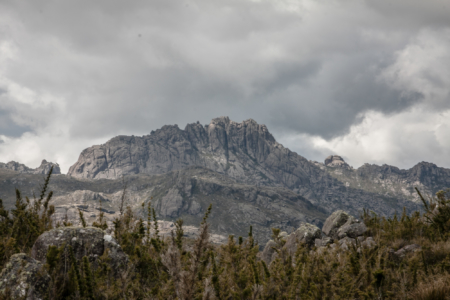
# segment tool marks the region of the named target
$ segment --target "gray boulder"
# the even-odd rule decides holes
[[[22,253],[12,255],[10,259],[0,274],[0,295],[5,293],[6,290],[9,290],[11,299],[23,298],[25,295],[27,300],[34,300],[43,299],[47,291],[50,280],[50,277],[47,273],[42,263]]]
[[[80,260],[86,255],[94,268],[96,268],[100,257],[107,251],[110,264],[114,274],[118,274],[120,270],[126,266],[128,262],[128,258],[117,242],[112,236],[107,234],[101,229],[93,227],[59,227],[43,233],[36,241],[31,250],[31,257],[44,263],[46,262],[46,256],[48,248],[51,245],[59,247],[65,244],[66,250],[69,245],[73,248],[75,259]]]
[[[364,223],[354,223],[352,224],[346,224],[338,229],[337,234],[338,238],[341,239],[345,237],[356,238],[363,235],[366,231],[367,233],[367,228]]]
[[[328,236],[334,239],[337,239],[337,232],[339,228],[345,224],[350,220],[351,223],[354,218],[351,215],[346,212],[342,210],[338,210],[334,212],[333,212],[326,220],[323,226],[322,231]]]
[[[352,238],[346,237],[338,241],[338,246],[339,244],[340,249],[345,251],[349,250],[350,247],[355,246],[356,246],[356,240]]]
[[[278,244],[274,241],[273,240],[269,240],[266,244],[263,251],[262,250],[261,258],[266,264],[270,264],[271,260],[272,262],[272,257],[275,252],[276,254],[276,249],[278,248]]]
[[[396,261],[400,261],[409,253],[413,253],[422,249],[420,245],[415,244],[411,244],[402,248],[397,251],[394,251],[392,248],[389,252],[390,258]]]
[[[315,245],[317,248],[322,247],[324,247],[332,243],[332,239],[328,237],[324,237],[321,239],[315,239]]]
[[[296,231],[292,233],[287,237],[285,246],[289,253],[289,254],[294,255],[297,249],[298,243],[303,243],[309,247],[314,245],[316,239],[321,238],[322,234],[321,230],[317,226],[307,223],[301,223],[300,227]]]
[[[372,237],[368,237],[363,241],[361,243],[361,247],[370,249],[376,246],[376,243]]]

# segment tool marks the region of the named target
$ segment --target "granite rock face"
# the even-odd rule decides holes
[[[14,171],[21,173],[32,174],[42,174],[46,175],[49,171],[52,166],[53,166],[53,174],[61,174],[60,168],[59,165],[54,163],[48,162],[44,159],[39,167],[35,169],[30,168],[24,165],[14,161],[11,161],[5,164],[6,163],[0,163],[0,168],[6,169]]]
[[[192,166],[200,166],[225,175],[244,184],[260,186],[285,187],[306,198],[313,204],[322,207],[329,213],[338,209],[344,209],[356,215],[366,208],[383,215],[392,215],[395,211],[400,212],[405,206],[408,212],[417,209],[419,205],[401,197],[381,195],[375,191],[369,191],[357,186],[352,186],[336,178],[333,172],[354,171],[337,155],[327,159],[327,163],[330,167],[310,161],[284,147],[275,140],[265,125],[261,125],[251,119],[239,123],[231,121],[228,117],[221,117],[212,120],[208,125],[204,126],[198,123],[188,124],[183,131],[177,125],[165,126],[142,137],[132,136],[118,136],[101,145],[93,146],[84,150],[75,164],[70,168],[68,175],[76,178],[99,179],[103,178],[114,179],[123,175],[142,174],[156,175],[179,170]],[[168,206],[167,216],[172,215],[180,203],[175,201]]]
[[[0,293],[4,293],[9,288],[11,299],[17,299],[26,296],[26,300],[33,300],[44,299],[46,293],[50,282],[50,277],[47,273],[42,263],[22,253],[12,255],[0,274]]]

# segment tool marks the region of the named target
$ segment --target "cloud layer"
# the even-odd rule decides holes
[[[450,5],[443,0],[421,1],[403,0],[355,1],[279,0],[275,1],[209,0],[185,1],[166,0],[152,1],[53,1],[31,1],[2,1],[0,5],[0,161],[17,160],[35,168],[43,158],[60,163],[64,172],[75,162],[82,149],[120,134],[143,135],[166,124],[207,123],[214,117],[225,115],[236,121],[252,118],[267,125],[281,142],[309,159],[320,160],[330,153],[340,154],[356,167],[363,163],[387,163],[407,168],[424,159],[450,168],[449,150],[450,72]]]

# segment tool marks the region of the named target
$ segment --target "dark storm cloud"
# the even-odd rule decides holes
[[[363,124],[368,112],[378,112],[387,117],[406,112],[419,105],[426,111],[449,108],[446,93],[445,55],[442,60],[423,65],[421,69],[413,68],[430,50],[427,45],[434,44],[433,49],[448,49],[446,44],[439,44],[446,38],[445,29],[449,27],[449,6],[443,1],[327,1],[277,1],[209,0],[187,1],[164,0],[152,1],[3,1],[0,6],[0,88],[7,92],[0,96],[11,114],[4,117],[12,127],[0,127],[1,134],[15,138],[31,128],[38,138],[43,133],[65,140],[79,141],[74,153],[89,145],[90,141],[104,140],[119,134],[145,134],[166,124],[184,125],[198,120],[206,124],[214,117],[225,115],[236,121],[252,118],[267,125],[277,136],[305,134],[330,140],[350,133],[353,127]],[[322,155],[324,150],[305,145],[297,148],[314,156]]]

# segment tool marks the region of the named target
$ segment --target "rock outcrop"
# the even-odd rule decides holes
[[[8,290],[10,294],[9,297],[12,299],[18,299],[26,296],[26,300],[34,300],[43,299],[47,291],[50,281],[50,277],[47,273],[42,263],[22,253],[12,255],[0,274],[0,294],[4,294]]]
[[[337,238],[337,232],[341,226],[343,226],[347,221],[352,219],[352,216],[346,212],[342,210],[338,210],[334,212],[333,212],[326,220],[323,226],[322,231],[328,236],[335,239]]]
[[[260,258],[268,264],[276,258],[279,252],[284,250],[289,255],[294,255],[300,245],[304,246],[310,249],[315,248],[319,251],[328,248],[339,250],[347,251],[352,247],[356,247],[360,253],[361,248],[373,248],[376,244],[372,237],[364,237],[368,232],[366,225],[343,210],[338,210],[331,214],[326,221],[321,231],[316,225],[306,223],[302,223],[296,231],[285,237],[285,243],[278,243],[273,240],[269,240],[266,244],[261,254]]]
[[[341,156],[335,155],[331,155],[327,157],[324,162],[325,166],[330,167],[339,167],[350,168],[350,166],[345,162]]]
[[[289,235],[286,239],[286,243],[284,246],[287,250],[290,255],[294,255],[297,249],[299,243],[304,244],[309,247],[313,246],[316,240],[321,238],[322,234],[321,230],[317,226],[310,224],[306,223],[302,223],[298,229],[294,232]]]
[[[410,253],[414,253],[418,251],[422,250],[422,247],[416,244],[413,244],[402,247],[400,250],[395,251],[392,249],[390,249],[389,253],[389,257],[393,260],[397,262],[399,262],[403,260],[405,256],[409,254]]]
[[[94,268],[98,266],[98,259],[107,251],[111,268],[116,274],[125,268],[128,262],[128,257],[122,250],[120,246],[117,242],[111,235],[107,234],[101,229],[93,227],[59,227],[46,232],[39,236],[32,248],[31,253],[31,257],[45,264],[47,252],[49,246],[55,246],[60,247],[64,244],[66,248],[70,245],[73,249],[75,258],[79,261],[86,255]]]
[[[274,253],[275,255],[278,248],[279,250],[279,244],[278,244],[273,240],[269,240],[266,244],[261,254],[261,258],[268,266],[273,259],[272,260]]]
[[[7,169],[21,173],[32,174],[42,174],[46,175],[49,171],[52,166],[53,166],[53,174],[61,174],[60,168],[59,165],[54,163],[48,162],[44,159],[39,167],[35,169],[30,168],[24,165],[14,161],[11,161],[5,164],[6,163],[0,163],[0,168]]]
[[[345,224],[341,227],[340,227],[337,233],[339,239],[341,239],[347,237],[352,238],[356,238],[365,234],[367,230],[367,228],[364,223],[360,222],[356,222],[354,223]]]

